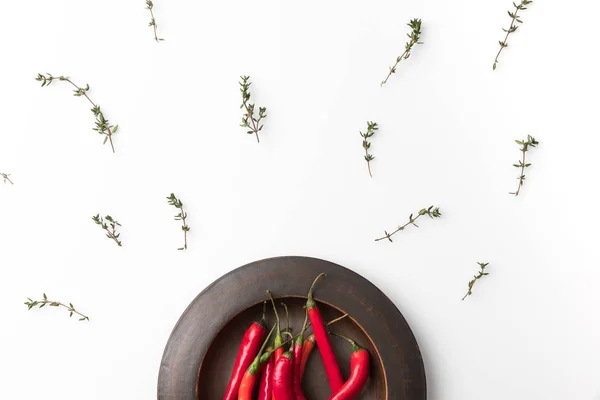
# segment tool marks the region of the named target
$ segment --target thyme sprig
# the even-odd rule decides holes
[[[520,4],[513,3],[515,10],[512,12],[508,10],[508,14],[511,19],[511,23],[508,29],[501,28],[506,32],[505,37],[503,41],[499,41],[500,48],[497,54],[493,64],[493,70],[495,70],[499,61],[499,57],[501,53],[504,48],[508,47],[508,42],[507,42],[509,35],[517,30],[522,22],[521,18],[518,14],[518,12],[526,10],[526,6],[532,3],[533,0],[521,0]]]
[[[525,173],[524,175],[525,168],[531,167],[531,163],[526,163],[526,154],[530,147],[536,147],[539,143],[535,138],[530,135],[529,134],[526,140],[514,140],[517,144],[521,145],[522,158],[517,164],[513,164],[513,166],[520,169],[520,174],[518,178],[518,187],[516,191],[508,193],[513,195],[518,196],[523,185],[525,180]]]
[[[158,42],[165,40],[163,38],[159,38],[157,32],[157,24],[154,16],[153,9],[154,5],[152,1],[150,0],[146,0],[146,9],[149,10],[151,18],[149,25],[149,27],[153,27],[154,35],[154,39]]]
[[[47,305],[51,307],[62,307],[66,308],[69,313],[69,316],[72,317],[74,313],[80,316],[79,321],[89,321],[90,318],[76,310],[72,303],[65,304],[61,302],[57,301],[48,300],[47,294],[43,293],[43,300],[33,300],[30,298],[23,304],[27,305],[29,311],[30,310],[37,305],[40,309]]]
[[[106,217],[102,217],[98,214],[92,217],[93,221],[98,225],[100,225],[102,229],[106,231],[106,237],[111,239],[115,241],[118,246],[122,246],[120,239],[119,241],[120,233],[116,232],[118,225],[120,228],[121,224],[115,220],[109,215],[104,216]]]
[[[365,133],[359,132],[363,140],[362,144],[364,151],[365,149],[365,154],[364,158],[367,162],[369,175],[372,177],[371,167],[370,162],[375,158],[372,154],[368,153],[371,146],[371,142],[367,140],[372,137],[375,133],[375,131],[379,129],[376,122],[367,121],[367,130]]]
[[[422,216],[426,215],[433,219],[436,218],[440,218],[442,214],[441,213],[438,207],[430,206],[431,207],[421,209],[415,217],[412,213],[409,217],[409,221],[403,225],[399,226],[396,230],[390,233],[384,230],[385,236],[375,239],[376,242],[382,240],[387,239],[392,242],[391,236],[395,234],[400,231],[402,231],[409,225],[419,226],[414,222]]]
[[[109,140],[113,153],[115,152],[112,135],[116,133],[118,129],[118,125],[111,125],[108,119],[106,119],[99,105],[93,102],[88,95],[90,88],[87,83],[85,87],[81,87],[72,82],[69,77],[61,76],[55,77],[48,73],[46,75],[38,74],[36,81],[42,82],[41,87],[48,86],[55,80],[66,81],[75,87],[74,96],[79,97],[84,96],[92,105],[91,110],[96,119],[94,130],[100,134],[105,136],[103,144],[106,144]]]
[[[420,40],[421,30],[421,19],[411,19],[409,23],[407,24],[412,30],[410,34],[407,34],[410,40],[405,44],[405,49],[404,53],[397,58],[395,64],[391,67],[389,67],[389,72],[385,79],[381,83],[382,87],[388,80],[392,74],[396,73],[397,66],[401,61],[409,58],[411,54],[411,51],[415,44],[424,44],[418,40]]]
[[[242,94],[242,102],[240,109],[244,109],[245,111],[242,118],[242,122],[240,126],[249,129],[247,133],[256,135],[257,142],[260,143],[259,132],[264,128],[260,121],[266,117],[266,107],[259,107],[258,117],[255,116],[255,103],[249,103],[251,95],[249,89],[251,85],[250,78],[249,76],[241,76],[242,81],[240,83],[240,91]]]
[[[184,210],[183,204],[180,199],[178,199],[172,192],[169,197],[167,197],[169,205],[171,205],[179,209],[179,213],[173,219],[182,221],[182,225],[181,229],[183,230],[184,234],[184,246],[177,249],[178,250],[187,250],[187,232],[190,231],[190,227],[186,223],[187,214]]]
[[[0,173],[0,175],[3,179],[3,181],[4,183],[9,182],[10,184],[14,184],[10,178],[8,177],[12,174]]]
[[[487,267],[489,263],[486,263],[478,262],[480,269],[478,275],[474,275],[474,279],[468,282],[468,291],[462,299],[464,301],[467,296],[471,296],[473,287],[477,280],[481,279],[484,276],[489,275],[489,273],[485,272],[485,268]]]

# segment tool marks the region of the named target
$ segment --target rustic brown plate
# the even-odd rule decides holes
[[[283,300],[289,307],[291,324],[296,334],[300,328],[304,318],[304,306],[309,285],[319,273],[325,272],[328,276],[319,282],[315,291],[315,296],[326,321],[346,313],[350,316],[331,326],[331,330],[353,338],[371,353],[371,376],[359,399],[368,400],[426,400],[426,382],[423,362],[418,345],[407,323],[395,305],[376,287],[363,277],[339,265],[319,259],[304,257],[278,257],[250,263],[223,276],[202,291],[191,303],[180,318],[167,343],[161,363],[158,382],[158,400],[222,400],[239,344],[245,331],[254,320],[260,319],[262,303],[266,298],[265,290],[270,289],[277,298],[278,307]],[[308,399],[327,399],[331,394],[317,349],[316,349],[311,356],[303,383],[304,393]],[[351,348],[347,342],[331,337],[344,376],[348,377]]]

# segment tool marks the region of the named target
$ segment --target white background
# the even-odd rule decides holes
[[[512,36],[495,73],[491,67],[509,17],[510,0],[362,1],[156,1],[155,11],[163,43],[154,42],[144,1],[4,1],[0,18],[2,57],[0,172],[11,173],[15,185],[0,185],[0,325],[0,375],[2,399],[155,399],[159,363],[170,331],[189,302],[209,283],[238,266],[262,258],[281,255],[305,255],[328,259],[357,271],[382,289],[398,306],[413,329],[424,355],[430,400],[600,399],[600,298],[597,247],[599,223],[597,94],[600,89],[597,49],[599,3],[590,1],[536,1],[522,15],[524,25]],[[58,82],[45,89],[33,80],[38,72],[69,75],[78,85],[91,84],[90,96],[120,128],[115,137],[116,155],[92,129],[94,118],[85,99],[73,97],[70,85]],[[269,109],[260,145],[240,127],[238,79],[241,74],[251,75],[253,100]],[[407,22],[414,17],[423,18],[423,42],[382,89],[379,84],[406,42]],[[398,234],[395,243],[372,241],[375,237],[405,221],[410,213],[430,204],[439,206],[444,216]],[[515,189],[519,148],[513,140],[532,134],[542,143],[528,154],[533,165],[520,197],[507,194]],[[89,323],[77,322],[58,309],[26,310],[24,299],[42,295],[72,303],[92,319]],[[189,251],[177,252],[183,234],[165,197],[172,191],[183,200],[189,214]],[[122,223],[122,248],[105,238],[90,216],[109,213]],[[372,143],[374,178],[368,176],[359,134],[371,119],[381,126]],[[490,275],[476,284],[473,296],[460,302],[479,261],[488,261]]]

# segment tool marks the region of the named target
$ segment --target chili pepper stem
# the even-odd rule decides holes
[[[346,318],[347,316],[348,318],[348,314],[347,313],[333,320],[329,321],[326,325],[327,326],[329,326]]]
[[[273,309],[275,314],[276,320],[277,331],[278,331],[280,335],[280,321],[276,306],[273,298],[272,293],[270,290],[267,290],[266,292],[269,297],[272,304]]]
[[[289,339],[285,341],[282,340],[281,344],[279,345],[274,345],[272,349],[267,351],[265,354],[271,353],[275,352],[275,350],[283,348],[283,346],[284,346],[290,342],[294,342],[297,337],[298,336],[292,336],[290,333],[290,339]]]
[[[265,348],[275,328],[275,325],[274,325],[269,332],[261,347],[259,351],[259,355],[261,355]]]
[[[313,297],[313,291],[316,284],[318,280],[322,277],[326,277],[328,275],[325,273],[321,273],[316,277],[311,286],[309,290],[308,295],[307,303],[306,305],[308,309],[315,307],[316,304]]]
[[[334,336],[336,336],[345,340],[350,343],[353,347],[353,352],[358,351],[363,349],[362,347],[358,345],[355,341],[347,337],[340,334],[329,331],[328,333]]]
[[[302,348],[304,341],[304,334],[307,328],[308,320],[308,310],[305,306],[305,317],[302,328],[301,332],[298,335],[296,339],[296,343],[295,344],[301,348]]]
[[[283,340],[281,332],[280,320],[273,296],[270,290],[267,290],[266,292],[270,299],[276,318],[276,322],[277,330],[273,341],[274,353],[273,357],[275,364],[279,359],[284,352],[283,345]]]
[[[285,310],[286,316],[286,323],[287,327],[286,329],[288,333],[291,332],[290,327],[290,322],[288,308],[286,304],[282,302],[283,303],[281,303]]]
[[[269,297],[275,314],[276,320],[276,325],[277,329],[274,341],[274,343],[276,347],[280,347],[282,340],[280,321],[280,320],[273,296],[270,290],[265,291]]]
[[[325,324],[325,326],[329,326],[342,320],[349,316],[348,314],[345,314],[341,316],[330,321]],[[307,330],[312,327],[312,323],[309,319],[307,326]]]
[[[308,311],[305,306],[305,317],[300,335],[302,337],[304,334],[307,327],[308,321]]]
[[[289,313],[287,305],[283,302],[281,303],[285,310],[286,316],[286,326],[287,324],[286,331],[283,333],[288,335],[292,341],[291,345],[290,346],[290,351],[293,351],[294,343],[294,336],[291,334],[290,323]]]
[[[294,344],[297,338],[298,337],[294,337],[291,333],[286,331],[286,332],[283,334],[289,336],[290,339],[284,343],[286,344],[289,342],[291,342],[290,347],[290,352],[293,351]]]
[[[284,330],[283,335],[287,335],[290,339],[285,342],[286,343],[290,341],[290,340],[294,340],[297,338],[293,336],[290,332],[286,331],[285,332]]]

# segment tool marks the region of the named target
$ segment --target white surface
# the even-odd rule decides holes
[[[599,144],[596,94],[600,91],[596,44],[599,2],[535,1],[523,15],[524,25],[511,38],[496,73],[490,68],[508,19],[509,0],[400,2],[396,1],[213,2],[156,0],[155,11],[163,43],[154,43],[143,1],[5,1],[1,13],[2,63],[0,172],[12,173],[14,186],[0,184],[0,300],[3,312],[0,333],[2,399],[155,399],[158,369],[165,343],[177,319],[196,294],[221,275],[252,260],[279,255],[309,255],[334,261],[361,273],[388,294],[407,318],[421,346],[426,366],[430,400],[600,399],[600,328],[597,244],[597,155]],[[34,79],[38,72],[69,75],[78,84],[90,83],[92,97],[120,129],[115,138],[115,156],[94,131],[89,105],[58,82],[43,90]],[[254,101],[269,108],[260,145],[240,127],[238,76],[251,75]],[[400,233],[393,244],[372,240],[405,220],[410,213],[430,204],[441,206],[443,218]],[[423,18],[423,41],[383,89],[378,85],[405,44],[409,18]],[[542,144],[529,154],[532,165],[521,197],[512,197],[518,171],[510,165],[521,155],[513,140],[532,133]],[[68,319],[64,310],[46,309],[28,312],[22,302],[45,291],[50,297],[71,302],[92,318],[90,324]],[[172,191],[183,200],[189,213],[189,251],[178,253],[182,234],[165,197]],[[358,133],[369,119],[381,124],[372,146],[374,179],[368,177]],[[109,241],[89,218],[96,213],[111,214],[122,223],[122,249]],[[476,284],[473,296],[461,302],[468,281],[477,270],[477,261],[490,261],[489,276]]]

